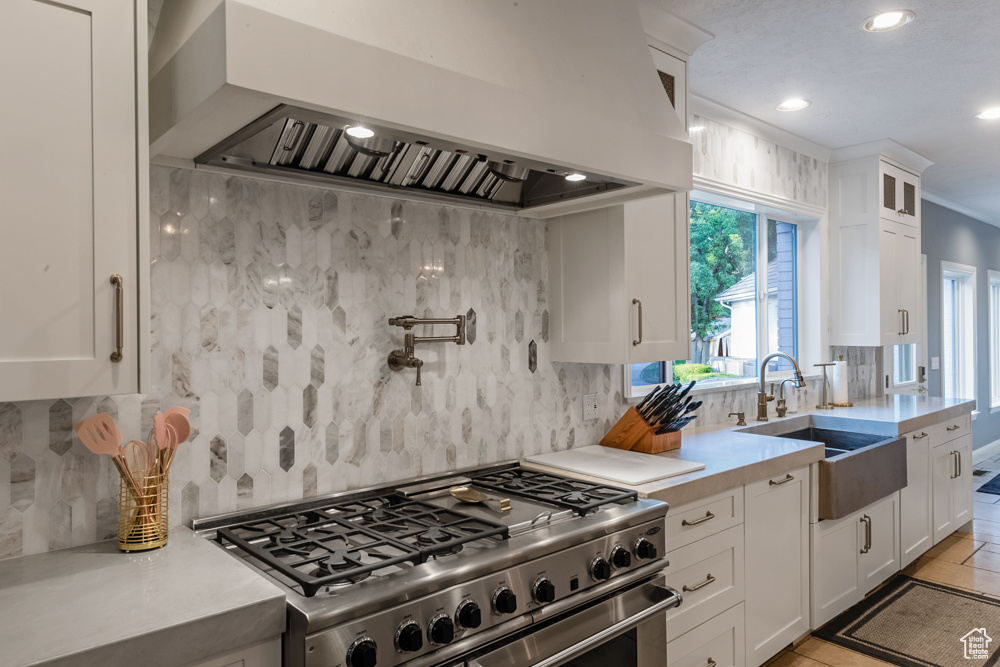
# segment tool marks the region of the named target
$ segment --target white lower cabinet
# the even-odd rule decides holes
[[[187,667],[272,667],[281,663],[281,637],[274,637],[260,643],[248,646],[202,661],[192,663]]]
[[[667,612],[666,622],[668,642],[682,635],[744,599],[744,539],[743,526],[739,525],[670,552],[667,557],[670,564],[666,572],[666,585],[680,591],[683,597],[682,605]]]
[[[899,570],[899,493],[897,492],[846,517],[836,520],[825,520],[811,525],[812,566],[811,585],[812,628],[817,628],[862,599],[865,594]]]
[[[774,477],[749,484],[744,487],[746,547],[745,557],[746,579],[746,661],[748,665],[760,665],[809,630],[809,472],[807,466]]]
[[[907,446],[907,486],[900,490],[900,566],[904,568],[933,545],[932,515],[931,510],[931,479],[930,438],[929,430],[919,430],[906,434]]]
[[[744,632],[744,604],[738,604],[668,643],[667,648],[667,667],[745,667]]]
[[[951,441],[936,445],[931,452],[933,508],[933,532],[935,545],[943,539],[972,519],[972,443],[970,434]]]

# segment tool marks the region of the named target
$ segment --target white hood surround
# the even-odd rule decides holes
[[[616,188],[514,210],[532,217],[545,217],[691,188],[691,145],[660,84],[650,53],[637,4],[632,0],[548,0],[544,2],[480,0],[424,0],[412,3],[380,0],[166,0],[150,53],[151,156],[193,160],[282,104],[423,138],[435,145],[466,147],[470,153],[514,160],[528,167],[551,166],[550,172],[576,171],[588,175],[587,186],[605,180]]]

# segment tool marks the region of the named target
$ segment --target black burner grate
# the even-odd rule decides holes
[[[457,552],[466,542],[486,538],[507,539],[507,526],[395,495],[370,500],[354,501],[235,525],[217,530],[217,540],[224,545],[228,542],[273,568],[301,586],[305,595],[311,597],[325,586],[360,581],[375,571],[395,566],[421,563],[432,557]]]
[[[637,500],[638,495],[636,491],[561,477],[535,471],[518,468],[513,468],[472,477],[474,484],[494,491],[547,503],[571,510],[582,516],[602,505]]]

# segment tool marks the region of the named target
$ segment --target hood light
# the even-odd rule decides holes
[[[363,139],[374,136],[374,132],[370,129],[360,125],[359,125],[346,128],[346,133],[350,136]]]
[[[915,16],[913,12],[909,10],[896,10],[878,14],[867,19],[862,25],[862,29],[869,32],[882,32],[894,29],[902,26],[913,20]]]
[[[1000,107],[995,107],[986,109],[976,115],[976,118],[986,120],[992,120],[1000,118]]]
[[[794,98],[785,101],[776,107],[778,111],[795,111],[803,109],[811,105],[811,101],[798,98]]]
[[[586,179],[586,175],[579,173],[570,173],[565,176],[565,180],[574,182],[578,181],[582,181]]]
[[[689,128],[689,132],[693,133],[696,132],[700,132],[706,129],[704,125],[694,125]]]

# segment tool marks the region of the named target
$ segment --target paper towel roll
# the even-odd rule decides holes
[[[831,380],[833,396],[832,403],[839,405],[849,405],[848,382],[846,361],[841,360],[835,361],[832,367],[832,376]]]

